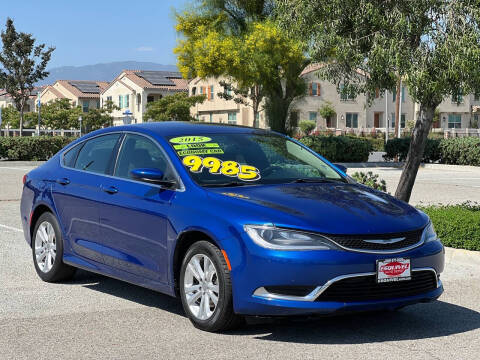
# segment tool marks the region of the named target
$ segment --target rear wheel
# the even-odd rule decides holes
[[[187,252],[183,260],[180,275],[180,293],[183,307],[194,326],[200,329],[213,332],[231,329],[242,323],[243,318],[233,312],[233,299],[230,272],[221,251],[214,245],[206,241],[200,241],[192,245]]]
[[[63,241],[57,219],[53,214],[46,212],[39,217],[34,229],[32,243],[32,252],[35,269],[40,278],[44,281],[49,282],[54,282],[66,280],[70,278],[74,275],[76,269],[63,263]]]

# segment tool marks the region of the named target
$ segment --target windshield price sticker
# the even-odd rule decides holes
[[[236,177],[241,180],[246,181],[255,181],[260,179],[260,171],[255,167],[248,165],[239,164],[237,161],[223,161],[214,157],[207,157],[203,158],[196,155],[190,155],[183,158],[183,163],[192,173],[201,173],[204,168],[208,169],[209,173],[217,175],[222,175],[232,177]]]
[[[188,144],[199,143],[203,143],[211,141],[211,138],[203,136],[182,136],[180,137],[176,137],[169,140],[171,143],[178,144]]]
[[[377,263],[377,282],[380,283],[398,281],[402,281],[411,280],[411,276],[410,259],[406,258],[392,258],[394,259],[378,260]]]

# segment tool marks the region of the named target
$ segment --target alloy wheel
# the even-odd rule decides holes
[[[219,287],[217,270],[211,259],[206,254],[195,254],[190,260],[185,271],[183,289],[188,306],[193,315],[200,320],[208,320],[214,313],[218,303],[219,293]]]
[[[49,272],[52,268],[55,262],[56,254],[56,237],[54,229],[51,223],[47,221],[43,221],[40,225],[37,230],[35,238],[35,256],[38,267],[41,271],[45,273]]]

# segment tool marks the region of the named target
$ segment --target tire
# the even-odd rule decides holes
[[[215,332],[230,330],[239,326],[244,321],[243,317],[235,314],[233,310],[233,297],[230,272],[220,249],[211,243],[206,241],[200,241],[193,244],[188,250],[183,260],[180,275],[179,290],[183,307],[185,312],[195,327],[204,331]],[[203,279],[198,272],[194,265],[197,261],[203,272],[207,266]],[[212,276],[210,264],[214,266],[215,274]],[[196,276],[194,276],[189,263],[195,270]],[[191,291],[192,287],[197,287],[199,291]],[[214,304],[214,299],[217,294],[217,305]],[[186,300],[188,296],[190,303]],[[201,305],[209,304],[205,307]]]
[[[64,281],[72,278],[77,269],[63,263],[63,240],[59,225],[55,216],[49,212],[44,212],[38,219],[35,226],[32,238],[32,253],[35,270],[41,279],[46,282],[55,282]],[[37,260],[37,251],[39,254]]]

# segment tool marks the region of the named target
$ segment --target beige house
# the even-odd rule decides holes
[[[31,93],[27,102],[25,105],[24,110],[26,112],[34,111],[36,112],[37,111],[36,100],[39,92],[41,93],[44,89],[44,87],[35,87]],[[15,105],[12,98],[5,90],[1,89],[0,92],[0,107],[3,108],[8,107],[6,106],[11,106],[15,107]]]
[[[452,129],[480,128],[480,98],[472,94],[465,96],[460,95],[448,97],[439,105],[437,109],[440,114],[438,123],[434,124],[434,126],[445,130]]]
[[[81,106],[84,112],[88,112],[89,109],[100,108],[100,92],[107,87],[108,83],[106,82],[79,80],[58,80],[52,85],[47,86],[42,92],[40,96],[40,100],[42,104],[47,103],[56,99],[62,99],[66,98],[70,100],[73,106]]]
[[[210,78],[202,79],[197,77],[189,81],[188,86],[190,96],[197,95],[205,95],[206,99],[202,104],[198,104],[191,108],[191,115],[195,118],[202,122],[215,123],[221,123],[235,125],[240,125],[254,127],[266,128],[265,114],[264,111],[259,111],[256,122],[254,120],[253,109],[250,105],[239,104],[232,100],[226,100],[218,96],[218,93],[222,93],[225,91],[232,91],[221,86],[220,83],[223,80],[229,82],[224,78]],[[259,110],[263,110],[262,105],[260,105]]]
[[[390,123],[389,127],[393,129],[395,122],[395,104],[396,92],[377,93],[375,99],[371,105],[367,107],[367,97],[363,93],[356,96],[351,96],[347,93],[339,92],[336,85],[327,81],[319,79],[317,75],[320,65],[314,63],[306,68],[301,75],[306,81],[308,89],[306,96],[294,102],[292,106],[294,119],[316,121],[318,130],[329,128],[330,129],[386,129],[386,119],[389,119]],[[401,126],[405,127],[406,121],[415,119],[415,104],[409,95],[405,86],[401,87]],[[334,116],[328,119],[322,118],[320,114],[320,109],[326,104],[330,104],[336,112]],[[340,89],[344,86],[340,83]]]
[[[148,103],[159,99],[166,95],[170,95],[179,92],[188,92],[188,87],[187,80],[183,79],[179,72],[157,71],[124,70],[101,92],[101,106],[109,100],[120,108],[112,113],[114,120],[114,125],[120,125],[126,122],[138,123],[149,120],[143,118]]]

